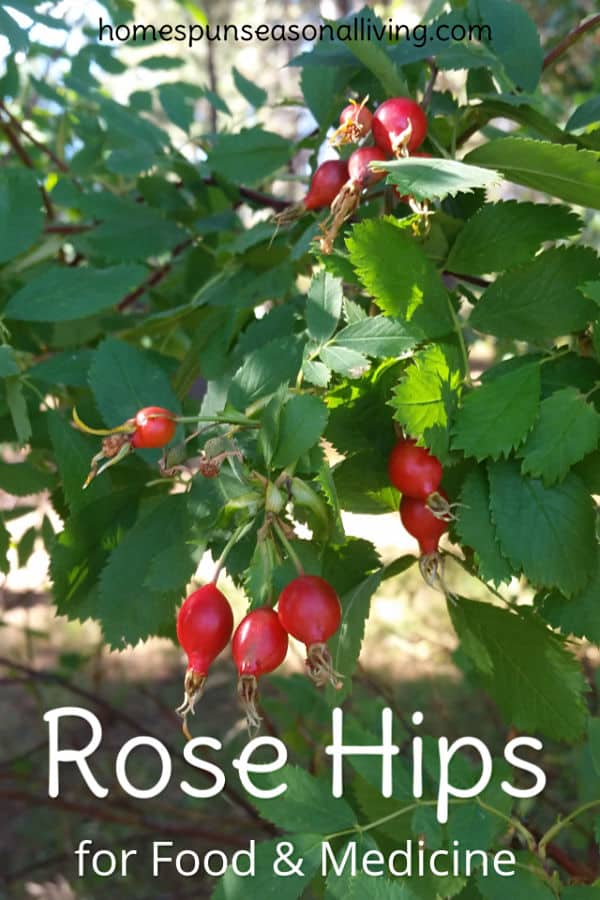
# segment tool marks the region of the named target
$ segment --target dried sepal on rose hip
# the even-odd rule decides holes
[[[327,160],[319,165],[312,176],[308,192],[300,203],[293,204],[274,217],[278,226],[291,224],[307,212],[328,208],[348,179],[348,166],[345,160]]]
[[[327,218],[321,225],[320,249],[325,254],[331,253],[333,249],[333,244],[344,222],[353,215],[360,203],[362,194],[365,190],[385,177],[386,173],[382,171],[378,172],[370,168],[370,163],[386,161],[387,155],[377,147],[361,147],[353,152],[348,161],[348,179],[336,196],[330,207],[330,212]]]
[[[228,644],[233,630],[233,614],[228,600],[212,581],[190,594],[184,601],[178,613],[176,626],[178,640],[187,657],[187,668],[184,681],[184,699],[176,712],[182,717],[184,733],[189,736],[187,729],[187,716],[194,713],[195,705],[203,692],[210,665]]]
[[[441,571],[441,557],[438,549],[440,537],[448,530],[448,523],[435,515],[431,510],[426,499],[412,497],[404,495],[401,501],[399,511],[402,523],[407,532],[413,536],[418,542],[420,550],[419,566],[422,576],[428,585],[441,591],[450,600],[454,599],[444,583]],[[449,500],[444,491],[440,489],[437,493],[445,503],[449,505]]]
[[[330,682],[337,690],[342,687],[341,676],[334,670],[331,654],[326,643],[339,628],[341,620],[341,605],[336,591],[326,580],[318,576],[303,574],[290,581],[280,594],[277,607],[279,620],[287,633],[304,644],[307,649],[306,665],[309,676],[318,687]]]
[[[152,406],[142,408],[131,418],[111,429],[96,429],[89,426],[81,420],[75,408],[73,412],[73,421],[76,428],[86,433],[103,437],[102,448],[92,459],[90,471],[83,486],[85,489],[95,477],[122,459],[133,449],[153,449],[165,447],[173,439],[177,425],[175,414],[163,407]]]
[[[373,115],[366,105],[368,101],[368,95],[359,103],[352,99],[339,115],[339,126],[331,137],[330,142],[332,146],[338,146],[349,143],[357,143],[370,133]]]
[[[259,729],[261,720],[257,710],[258,688],[258,678],[275,670],[284,661],[288,648],[288,635],[282,626],[275,611],[269,607],[260,607],[249,612],[242,620],[236,629],[232,641],[232,653],[238,674],[238,696],[246,716],[247,726],[250,733]]]

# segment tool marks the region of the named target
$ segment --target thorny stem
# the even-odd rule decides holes
[[[304,568],[296,552],[288,540],[280,523],[277,517],[273,517],[272,522],[273,527],[277,535],[288,555],[292,561],[299,575],[304,575]]]
[[[582,805],[564,818],[559,820],[545,832],[538,844],[538,853],[542,859],[545,857],[547,845],[566,827],[570,825],[573,820],[593,808],[600,807],[600,800],[594,800]]]

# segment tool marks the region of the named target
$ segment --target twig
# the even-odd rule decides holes
[[[600,13],[581,23],[569,33],[550,51],[546,55],[544,59],[542,69],[545,70],[551,66],[588,32],[600,25]]]
[[[425,90],[421,105],[424,110],[427,109],[431,101],[434,88],[439,72],[435,59],[431,58],[428,61],[431,71],[431,75]]]
[[[0,109],[8,118],[12,126],[26,138],[31,143],[38,149],[52,160],[59,170],[64,173],[69,173],[68,167],[47,145],[40,141],[26,129],[20,121],[14,116],[10,112],[2,100],[0,100]]]
[[[173,260],[187,249],[193,242],[194,238],[188,238],[173,249],[170,260],[166,263],[153,271],[144,282],[128,294],[118,303],[117,308],[120,312],[132,304],[150,289],[162,281],[172,269]]]
[[[443,274],[474,285],[482,287],[487,287],[492,283],[485,279],[473,276],[452,272],[448,270],[444,270]]]

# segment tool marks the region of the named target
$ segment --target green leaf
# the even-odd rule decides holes
[[[351,378],[358,378],[368,370],[370,366],[368,359],[356,350],[337,345],[333,342],[323,347],[320,352],[320,356],[322,361],[326,367],[333,371]]]
[[[596,773],[600,776],[600,718],[590,718],[588,725],[588,736],[591,752],[592,759]]]
[[[364,221],[354,226],[347,242],[351,261],[361,281],[383,312],[409,324],[415,336],[433,338],[452,332],[453,322],[447,293],[435,268],[415,240],[399,228],[396,219],[385,218]]]
[[[5,262],[29,249],[40,237],[44,223],[41,195],[35,174],[24,167],[5,167],[0,170],[0,263]]]
[[[88,372],[93,356],[93,350],[86,348],[72,350],[56,353],[33,366],[28,370],[27,374],[34,379],[55,385],[65,385],[75,387],[85,387],[88,383]]]
[[[243,176],[244,185],[253,185],[272,175],[280,168],[286,164],[293,152],[293,144],[280,136],[257,126],[249,129],[242,129],[236,134],[222,133],[215,137],[207,159],[208,167],[235,183]]]
[[[586,101],[575,110],[569,119],[565,127],[567,131],[575,131],[586,127],[591,124],[595,124],[600,122],[600,96],[595,96]]]
[[[18,376],[10,376],[5,379],[6,398],[18,443],[22,446],[26,444],[32,435],[32,428],[23,389],[23,384]]]
[[[263,817],[285,831],[295,833],[308,832],[310,828],[315,832],[326,834],[352,827],[356,822],[356,814],[344,798],[335,799],[332,795],[330,782],[325,779],[317,779],[299,767],[288,765],[283,770],[268,777],[268,784],[274,786],[283,782],[287,785],[287,789],[279,802],[269,799],[254,799],[253,803]],[[257,781],[258,787],[264,787],[267,778],[263,778]]]
[[[10,572],[10,562],[7,556],[11,542],[11,537],[10,533],[6,527],[4,521],[0,516],[0,572],[6,575]]]
[[[563,479],[571,467],[588,453],[597,448],[600,440],[600,415],[596,410],[576,388],[566,388],[553,394],[541,403],[539,420],[518,454],[523,458],[522,473],[542,478],[547,486]]]
[[[507,881],[510,885],[510,894],[515,898],[526,898],[526,900],[556,900],[556,895],[549,885],[543,879],[543,874],[541,870],[539,875],[527,868],[521,867],[517,868],[512,876],[508,878],[497,874],[491,865],[486,876],[480,873],[476,876],[477,886],[484,900],[506,900]]]
[[[539,409],[540,387],[540,370],[538,364],[532,364],[489,381],[465,395],[462,408],[458,410],[454,422],[452,446],[454,450],[463,450],[465,455],[475,457],[480,461],[489,457],[495,459],[506,456],[522,442],[536,420]]]
[[[397,357],[405,355],[417,344],[417,337],[402,323],[381,315],[368,317],[347,326],[338,332],[333,339],[336,346],[356,351],[366,356],[379,357]]]
[[[538,598],[542,615],[553,627],[560,628],[563,634],[586,638],[590,641],[600,645],[600,605],[597,600],[600,595],[600,549],[596,547],[596,552],[590,565],[591,571],[591,577],[584,589],[570,598],[565,597],[557,591],[553,591]]]
[[[243,76],[235,66],[232,66],[232,73],[235,86],[238,91],[248,103],[256,109],[262,107],[266,102],[268,95],[266,91],[254,83]]]
[[[89,382],[97,405],[106,424],[111,427],[121,424],[145,406],[152,405],[164,407],[175,413],[179,413],[179,404],[170,386],[168,379],[163,370],[152,359],[150,355],[124,342],[108,337],[99,346],[95,353],[89,372]]]
[[[306,380],[315,386],[324,388],[328,386],[332,376],[331,370],[322,362],[315,360],[305,359],[302,366],[303,375]]]
[[[318,443],[325,429],[328,418],[328,409],[320,398],[307,394],[292,396],[283,406],[279,420],[279,438],[272,462],[274,467],[283,469],[296,461],[305,453]]]
[[[582,295],[578,286],[597,277],[600,270],[600,261],[591,248],[574,247],[551,249],[501,276],[486,289],[470,317],[471,326],[480,331],[502,337],[535,342],[539,342],[583,329],[595,318],[596,310],[593,302]]]
[[[48,429],[66,500],[73,513],[110,492],[110,483],[105,479],[99,478],[94,480],[86,490],[81,489],[90,469],[92,456],[99,451],[99,440],[75,430],[59,413],[51,412],[48,415]]]
[[[333,668],[345,678],[344,687],[340,690],[333,692],[336,705],[340,704],[343,696],[351,690],[350,677],[356,666],[358,659],[364,635],[365,625],[369,615],[372,596],[378,588],[383,578],[383,570],[380,569],[367,577],[341,597],[342,615],[340,627],[329,643],[333,661]]]
[[[185,132],[189,131],[196,117],[196,107],[199,99],[205,96],[204,90],[197,85],[178,81],[162,84],[158,88],[159,99],[164,111],[170,120]]]
[[[477,468],[470,472],[463,484],[460,496],[460,505],[458,509],[458,518],[455,527],[463,545],[470,547],[475,551],[476,562],[480,573],[484,579],[493,581],[497,585],[511,580],[512,573],[509,563],[502,555],[496,535],[496,530],[491,519],[490,507],[489,486],[484,468]]]
[[[19,374],[19,367],[16,360],[14,349],[8,345],[0,346],[0,377],[4,378],[5,377]]]
[[[382,45],[372,40],[350,40],[345,45],[367,70],[373,73],[383,88],[386,95],[391,96],[404,96],[407,92],[407,85],[399,70]],[[374,20],[376,17],[368,17]],[[378,26],[381,27],[381,19]]]
[[[517,572],[521,570],[534,585],[557,588],[569,596],[583,589],[590,576],[590,562],[595,556],[596,548],[593,504],[584,484],[572,473],[560,484],[547,488],[541,480],[523,477],[515,461],[503,461],[489,464],[491,509],[501,550]]]
[[[509,0],[476,0],[482,22],[489,26],[492,33],[492,39],[488,45],[491,50],[501,61],[508,76],[518,88],[527,92],[534,91],[540,79],[544,55],[540,43],[540,36],[536,26],[523,6]]]
[[[229,393],[229,401],[238,409],[242,410],[261,397],[266,397],[275,392],[281,384],[287,383],[296,378],[302,364],[303,345],[296,337],[290,337],[273,340],[249,354],[234,376]]]
[[[123,297],[143,281],[147,273],[143,267],[135,265],[121,265],[103,269],[96,269],[86,266],[75,268],[54,265],[48,268],[41,274],[34,277],[9,300],[5,312],[7,318],[18,320],[40,322],[56,322],[71,321],[87,317],[116,306]]]
[[[462,380],[460,372],[453,368],[441,344],[436,344],[414,355],[400,384],[395,387],[390,404],[394,411],[394,419],[405,427],[409,434],[416,437],[423,436],[429,448],[437,455],[438,440],[447,445],[447,431],[450,413],[456,392]]]
[[[253,895],[264,900],[298,900],[304,893],[313,876],[320,867],[322,836],[312,834],[294,835],[293,841],[294,859],[303,858],[302,874],[277,877],[274,873],[274,864],[278,857],[278,846],[282,840],[280,836],[272,841],[256,843],[255,851],[255,872],[251,880]],[[230,865],[219,880],[210,900],[248,900],[248,877],[236,874]],[[244,866],[244,861],[240,859],[240,865]],[[279,800],[279,806],[285,805]],[[281,869],[285,872],[285,864]]]
[[[409,195],[420,201],[438,199],[492,186],[501,182],[501,177],[496,171],[467,164],[452,159],[411,157],[371,164],[370,168],[388,172],[387,183],[396,185],[400,194]]]
[[[8,463],[0,460],[0,489],[5,492],[14,496],[23,497],[41,492],[52,488],[54,484],[54,478],[51,472],[36,468],[29,459],[21,463]]]
[[[510,201],[484,205],[468,221],[460,233],[452,248],[445,267],[452,272],[478,275],[505,271],[530,260],[543,242],[555,240],[576,234],[581,226],[581,221],[572,211],[561,205]]]
[[[374,457],[372,451],[366,451],[348,457],[336,466],[333,471],[333,476],[342,509],[349,512],[372,515],[392,512],[397,512],[399,505],[399,492],[389,484],[389,478],[385,459]]]
[[[306,318],[309,335],[320,345],[330,338],[338,324],[342,309],[343,291],[341,279],[334,277],[322,269],[313,278],[308,293],[306,308]]]
[[[91,213],[103,221],[90,232],[85,234],[79,244],[83,247],[89,247],[94,254],[110,261],[144,260],[149,257],[164,254],[171,250],[185,239],[186,233],[173,222],[167,219],[158,211],[147,204],[132,203],[111,195],[101,197],[85,204]]]
[[[583,699],[584,681],[577,661],[564,646],[562,640],[548,629],[531,611],[521,607],[518,614],[489,604],[458,598],[455,604],[449,604],[449,612],[465,653],[470,657],[481,674],[487,690],[497,703],[509,723],[526,734],[540,732],[554,739],[574,742],[582,735],[586,719],[586,707]]]
[[[560,900],[600,900],[600,885],[577,885],[561,887]],[[599,844],[598,835],[600,832],[600,819],[597,819],[596,826],[596,840]]]
[[[565,145],[516,137],[507,137],[490,141],[472,151],[465,157],[465,161],[498,170],[510,181],[538,190],[573,204],[596,209],[600,209],[600,154],[594,151],[580,150],[572,145]]]
[[[402,883],[399,879],[391,880],[385,877],[373,877],[360,870],[360,864],[362,854],[371,850],[381,852],[373,840],[367,843],[368,833],[359,839],[355,839],[351,842],[357,845],[356,859],[358,872],[352,874],[349,862],[340,876],[331,868],[327,880],[325,896],[326,900],[418,900],[418,896],[412,890],[409,884]],[[337,854],[338,860],[342,860],[347,844]],[[381,868],[385,868],[384,862]]]
[[[187,515],[186,498],[182,495],[166,497],[143,515],[121,539],[113,551],[100,577],[96,613],[100,620],[106,642],[115,648],[132,645],[162,631],[174,618],[176,604],[181,598],[196,566],[190,553],[187,566],[177,571],[178,581],[167,592],[148,583],[148,572],[157,556],[171,546],[185,542],[185,536],[189,527]]]

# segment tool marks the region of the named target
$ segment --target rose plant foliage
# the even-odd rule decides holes
[[[600,794],[600,725],[588,712],[588,689],[572,637],[600,644],[600,561],[595,497],[600,491],[600,257],[582,233],[600,205],[600,137],[597,102],[548,114],[539,35],[523,8],[508,0],[476,0],[439,15],[450,23],[489,23],[496,38],[486,43],[319,43],[293,60],[315,128],[292,142],[260,124],[234,129],[226,102],[202,86],[172,79],[179,60],[157,53],[139,64],[166,75],[155,89],[133,91],[126,107],[111,97],[102,80],[126,72],[119,49],[95,42],[93,27],[75,57],[60,51],[67,23],[23,1],[0,7],[1,26],[11,45],[0,84],[0,317],[0,436],[7,446],[28,448],[21,461],[0,463],[0,487],[19,497],[47,489],[64,527],[56,534],[48,520],[21,538],[18,557],[25,560],[40,536],[50,554],[54,601],[61,616],[99,621],[107,645],[118,649],[156,635],[176,638],[176,615],[202,554],[209,549],[248,598],[249,612],[273,605],[300,570],[333,586],[341,601],[341,626],[326,638],[333,673],[344,681],[321,689],[289,679],[293,710],[280,710],[302,763],[302,737],[294,731],[293,714],[318,717],[348,698],[373,594],[384,581],[418,563],[412,554],[384,567],[370,541],[345,536],[340,513],[397,514],[402,497],[387,474],[390,454],[402,433],[437,458],[451,515],[435,524],[442,539],[440,569],[447,553],[490,588],[487,601],[449,596],[448,609],[461,646],[456,661],[495,700],[508,728],[572,745],[582,799]],[[476,847],[516,846],[520,865],[509,886],[515,897],[581,899],[597,897],[597,889],[549,861],[544,842],[526,841],[513,824],[527,812],[491,784],[485,807],[474,801],[456,808],[443,828],[399,786],[392,800],[380,800],[378,770],[349,760],[352,794],[337,801],[300,767],[287,770],[288,791],[282,801],[260,802],[259,812],[282,830],[294,828],[321,897],[502,897],[503,879],[332,880],[319,885],[316,837],[363,827],[397,811],[397,817],[363,832],[364,849],[426,834],[428,851],[457,839]],[[285,218],[286,199],[271,186],[301,148],[310,151],[307,185],[331,131],[342,161],[357,150],[338,135],[373,144],[367,128],[340,127],[340,112],[367,97],[370,112],[392,97],[410,97],[426,109],[427,129],[419,155],[369,153],[383,178],[364,168],[349,211],[323,240],[328,211],[312,199]],[[110,464],[112,450],[73,423],[73,414],[96,430],[112,432],[149,406],[168,411],[167,440],[122,436],[120,457],[84,485],[99,451]],[[193,140],[200,152],[183,153],[198,101],[206,100],[218,111],[219,130]],[[244,79],[235,81],[260,121],[268,118],[265,93]],[[469,364],[474,343],[485,339],[495,356],[479,378]],[[290,899],[301,896],[309,878],[261,885]],[[463,70],[463,93],[454,97],[432,74]],[[530,587],[533,605],[517,605],[507,587],[515,577]],[[505,180],[535,193],[534,199],[497,200]],[[135,19],[128,2],[103,4],[112,22]],[[227,875],[214,896],[235,898],[244,887]],[[232,630],[225,622],[207,653],[208,665]],[[369,712],[354,711],[357,736],[369,733]],[[2,526],[0,564],[6,572],[9,534]],[[32,22],[48,27],[57,41],[32,36]],[[493,127],[499,117],[510,122],[509,136]],[[471,763],[463,758],[461,777],[472,782]],[[595,809],[578,820],[593,831]],[[426,778],[436,781],[431,753]]]

